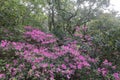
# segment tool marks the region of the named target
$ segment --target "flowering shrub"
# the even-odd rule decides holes
[[[11,79],[14,80],[14,79],[21,80],[96,80],[94,79],[100,80],[102,79],[103,80],[113,79],[120,80],[119,73],[114,71],[116,71],[116,66],[114,65],[106,59],[102,62],[101,63],[98,57],[93,57],[90,51],[92,51],[92,40],[90,36],[91,35],[84,34],[77,32],[75,35],[75,39],[77,40],[70,39],[66,39],[63,45],[59,46],[57,42],[58,39],[53,35],[51,34],[45,33],[41,31],[38,29],[28,26],[26,27],[25,27],[24,40],[23,42],[15,42],[4,40],[1,41],[0,48],[5,52],[12,50],[12,54],[13,52],[15,57],[12,61],[13,62],[5,65],[6,69],[5,73],[0,74],[0,78],[4,80],[4,79],[7,80]],[[87,27],[83,27],[81,30],[85,33],[87,31]],[[77,29],[78,31],[80,30],[78,29]]]

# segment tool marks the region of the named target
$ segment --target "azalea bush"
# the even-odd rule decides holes
[[[100,19],[91,20],[89,24],[88,23],[89,27],[89,31],[88,31],[90,35],[94,38],[93,42],[96,46],[96,47],[100,49],[100,54],[102,54],[101,57],[101,59],[105,59],[106,58],[111,61],[115,64],[119,66],[120,64],[120,25],[119,27],[120,21],[116,17],[109,13],[105,13],[105,14],[98,15],[100,16],[98,18]],[[120,71],[120,66],[119,69]]]
[[[1,53],[0,54],[6,53],[7,54],[12,54],[12,57],[10,57],[8,63],[5,64],[5,68],[0,74],[0,79],[7,80],[54,80],[119,80],[120,78],[120,73],[117,69],[117,66],[111,62],[106,59],[102,60],[101,61],[99,57],[100,55],[96,53],[94,53],[95,50],[94,45],[92,42],[92,38],[91,36],[87,34],[87,27],[85,26],[81,28],[79,27],[76,28],[76,32],[74,35],[74,39],[66,37],[64,38],[64,42],[60,46],[58,42],[60,40],[57,38],[52,34],[43,32],[40,30],[36,28],[34,28],[30,26],[26,26],[25,28],[25,32],[23,34],[23,40],[18,42],[10,41],[6,40],[2,40],[0,46]]]

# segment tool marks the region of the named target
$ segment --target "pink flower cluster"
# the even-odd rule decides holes
[[[5,78],[5,74],[0,74],[0,79],[1,79]]]
[[[114,73],[113,75],[115,79],[116,80],[120,80],[120,74],[118,73]]]
[[[45,33],[38,29],[30,27],[31,26],[26,26],[25,29],[28,30],[24,33],[26,38],[29,38],[34,40],[38,42],[41,42],[41,44],[47,44],[56,42],[56,38],[52,36],[54,35]]]

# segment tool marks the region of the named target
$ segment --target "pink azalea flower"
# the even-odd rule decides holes
[[[5,74],[0,73],[0,79],[1,79],[5,78]]]
[[[113,75],[115,79],[116,80],[120,80],[120,77],[118,73],[114,73]]]

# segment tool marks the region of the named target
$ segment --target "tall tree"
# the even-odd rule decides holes
[[[56,31],[57,33],[59,29],[60,30],[62,31],[62,30],[67,32],[72,35],[74,32],[74,26],[79,26],[87,23],[88,22],[98,14],[96,13],[100,10],[104,10],[102,9],[109,6],[109,0],[48,0],[48,19],[49,25],[48,25],[50,28],[49,27],[50,31],[54,30],[52,31],[58,30]]]

